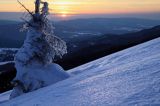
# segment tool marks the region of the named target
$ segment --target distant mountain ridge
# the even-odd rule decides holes
[[[69,26],[72,30],[77,31],[75,30],[82,31],[87,31],[100,32],[104,34],[105,33],[110,34],[108,33],[117,34],[122,34],[130,32],[137,31],[147,28],[154,27],[152,26],[160,25],[160,20],[151,20],[147,19],[131,18],[90,18],[86,19],[79,19],[63,21],[58,22],[57,24],[60,25],[67,27]]]
[[[0,25],[7,25],[20,23],[17,21],[5,20],[0,20]]]
[[[79,40],[72,43],[75,44],[77,49],[68,53],[65,57],[57,62],[62,65],[64,68],[75,67],[88,62],[102,57],[110,54],[127,48],[144,42],[160,37],[160,25],[149,29],[145,29],[134,33],[123,34],[119,35],[107,34],[107,35],[93,37],[92,39],[84,40]],[[71,48],[70,45],[69,48]],[[78,58],[78,62],[77,60]]]
[[[68,54],[67,54],[61,59],[57,59],[56,63],[58,63],[66,69],[69,69],[80,65],[104,56],[118,51],[147,41],[155,38],[160,37],[160,25],[149,29],[145,29],[137,32],[125,34],[116,35],[114,34],[107,34],[99,36],[89,36],[84,38],[82,37],[78,37],[74,39],[70,40],[67,41],[68,49]],[[0,60],[1,62],[6,61],[13,61],[14,56],[17,50],[17,49],[13,51],[12,49],[4,49],[2,52],[2,49],[0,53],[1,55]],[[78,58],[78,62],[77,60]],[[81,52],[82,51],[84,52]]]
[[[150,28],[157,25],[160,25],[160,20],[139,19],[137,18],[91,18],[89,19],[80,19],[64,21],[55,22],[53,23],[55,27],[55,34],[59,36],[66,41],[70,42],[74,39],[78,39],[83,38],[81,39],[86,39],[89,37],[97,36],[107,34],[122,34],[140,31],[140,30]],[[14,21],[0,20],[0,47],[10,48],[14,48],[21,47],[25,38],[25,32],[21,32],[19,31],[22,25],[22,23]]]

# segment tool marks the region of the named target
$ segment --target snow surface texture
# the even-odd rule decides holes
[[[78,67],[69,71],[70,73],[75,74],[75,76],[44,88],[42,88],[36,91],[28,93],[16,98],[0,104],[2,106],[105,106],[109,105],[116,106],[133,106],[131,105],[138,106],[147,105],[151,106],[160,105],[160,38],[151,41],[122,51],[102,58],[97,60]]]

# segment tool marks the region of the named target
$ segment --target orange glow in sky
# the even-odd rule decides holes
[[[139,13],[156,12],[160,12],[160,0],[44,0],[42,1],[47,1],[50,3],[49,8],[50,8],[50,12],[53,13],[61,15],[62,17],[66,17],[67,15],[74,14],[114,14],[119,13]],[[0,0],[0,12],[21,12],[25,11],[17,2],[16,0]],[[25,6],[31,10],[35,9],[34,8],[34,4],[32,3],[36,0],[20,0]]]

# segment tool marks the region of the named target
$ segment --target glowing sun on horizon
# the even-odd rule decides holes
[[[64,18],[68,16],[66,14],[62,14],[62,15],[60,16]]]
[[[66,18],[68,16],[68,12],[66,11],[62,11],[64,12],[60,12],[60,16],[63,18]]]
[[[57,16],[60,16],[62,18],[66,18],[70,16],[70,14],[71,14],[75,13],[72,11],[74,10],[73,6],[76,5],[76,2],[72,1],[65,1],[61,0],[63,1],[54,1],[53,3],[53,1],[49,3],[54,7],[52,7],[55,13],[59,15]]]

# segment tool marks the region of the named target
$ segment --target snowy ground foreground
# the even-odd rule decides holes
[[[11,98],[14,98],[23,94],[24,94],[24,93],[23,89],[24,89],[28,92],[34,91],[40,88],[48,86],[54,84],[58,82],[66,79],[70,77],[70,75],[65,71],[64,71],[62,67],[57,64],[53,63],[45,65],[45,66],[41,64],[37,63],[31,63],[30,61],[30,65],[23,67],[20,65],[19,64],[15,65],[17,70],[17,74],[14,80],[19,80],[24,84],[24,88],[20,87],[21,86],[17,86],[13,88],[13,91],[11,95]]]
[[[5,101],[9,99],[10,93],[11,95],[12,90],[5,92],[0,94],[0,103],[5,102]],[[0,105],[1,105],[2,104],[0,104]]]
[[[123,51],[105,57],[92,62],[81,66],[69,71],[73,74],[77,74],[75,76],[63,81],[57,83],[48,87],[43,88],[38,90],[21,96],[9,101],[0,104],[2,106],[99,106],[116,105],[120,106],[130,105],[128,106],[135,105],[160,105],[160,38],[151,41]]]

